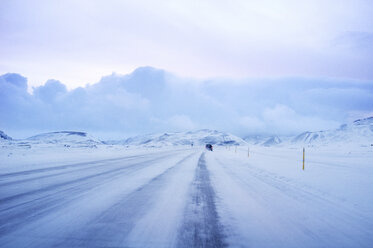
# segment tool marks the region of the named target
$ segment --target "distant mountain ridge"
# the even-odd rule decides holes
[[[266,146],[271,146],[276,145],[281,143],[282,141],[278,136],[274,136],[270,138],[261,145]]]
[[[84,132],[70,131],[59,131],[55,132],[52,132],[39,134],[28,138],[25,140],[34,143],[57,144],[76,145],[85,145],[90,146],[94,145],[103,144],[103,142],[88,134]]]
[[[208,143],[219,146],[228,145],[258,145],[270,147],[272,146],[295,145],[311,145],[348,144],[354,144],[366,146],[373,146],[373,117],[362,119],[358,119],[348,124],[344,124],[336,129],[312,132],[308,131],[292,137],[284,136],[268,136],[256,135],[245,137],[244,139],[228,133],[215,130],[204,129],[195,131],[181,132],[170,132],[135,136],[122,140],[117,140],[104,142],[84,132],[72,131],[63,131],[44,133],[33,136],[23,140],[14,140],[2,131],[0,131],[0,141],[7,141],[11,144],[26,146],[31,146],[39,144],[52,144],[68,146],[85,147],[92,147],[105,144],[135,146],[157,147],[166,146],[192,145],[200,146]]]
[[[355,121],[349,124],[345,124],[341,125],[338,129],[321,131],[311,132],[306,132],[302,133],[295,137],[290,141],[293,143],[316,144],[343,143],[354,143],[369,144],[373,144],[373,116],[368,118],[355,120]]]
[[[190,145],[204,145],[208,143],[214,145],[243,145],[247,144],[244,140],[238,137],[228,133],[222,132],[215,130],[202,129],[202,130],[193,131],[185,132],[173,132],[156,134],[142,135],[133,137],[120,141],[115,141],[110,143],[126,145],[133,145],[154,147],[167,146]]]
[[[355,120],[353,123],[353,124],[358,125],[370,125],[371,128],[373,128],[373,117],[367,117],[369,118]],[[372,130],[373,132],[373,129],[371,129]]]
[[[258,135],[245,137],[245,140],[249,143],[255,145],[269,146],[298,144],[301,145],[317,145],[340,144],[350,144],[369,145],[373,144],[373,116],[368,118],[355,120],[351,123],[342,125],[337,129],[317,131],[307,131],[300,134],[292,137],[288,137],[268,136],[262,136]]]

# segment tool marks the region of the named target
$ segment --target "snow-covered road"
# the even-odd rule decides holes
[[[373,231],[372,188],[363,190],[358,197],[351,188],[373,187],[371,177],[372,167],[365,168],[359,173],[347,166],[337,167],[333,164],[322,163],[324,170],[310,169],[306,171],[288,169],[293,157],[284,155],[268,154],[258,151],[249,158],[245,154],[246,150],[235,152],[222,148],[210,153],[200,148],[161,150],[154,152],[143,151],[118,157],[48,166],[30,166],[0,174],[0,247],[228,247],[370,247],[373,243]],[[323,181],[321,174],[329,173],[331,167],[335,178],[329,184]],[[356,181],[339,182],[346,173],[355,175]],[[322,161],[321,157],[314,163]],[[351,190],[344,191],[345,186]]]

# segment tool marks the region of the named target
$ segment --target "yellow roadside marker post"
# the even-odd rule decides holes
[[[303,171],[305,168],[305,148],[303,148]]]

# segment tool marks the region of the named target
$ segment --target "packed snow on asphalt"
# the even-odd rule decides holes
[[[0,247],[227,247],[373,247],[373,149],[369,147],[332,147],[306,148],[305,170],[302,169],[302,147],[250,147],[250,154],[247,147],[214,147],[213,153],[201,147],[181,146],[158,148],[103,146],[95,148],[2,148],[0,152]]]

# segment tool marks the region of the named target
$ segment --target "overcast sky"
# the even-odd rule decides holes
[[[164,69],[181,76],[202,78],[223,76],[232,78],[247,77],[295,76],[364,79],[373,80],[373,17],[373,1],[367,0],[234,0],[229,1],[217,0],[187,0],[183,1],[171,0],[128,1],[122,0],[1,0],[0,5],[0,74],[15,72],[27,76],[30,86],[40,85],[52,78],[60,80],[70,89],[90,83],[98,82],[101,77],[115,72],[124,74],[129,73],[139,66],[151,66]]]
[[[271,134],[295,134],[302,131],[335,128],[346,122],[373,115],[373,1],[367,0],[249,0],[150,1],[98,0],[66,0],[62,1],[44,0],[1,0],[0,5],[0,87],[0,129],[16,137],[21,137],[43,131],[67,130],[90,131],[105,137],[125,136],[148,132],[179,131],[202,128],[214,128],[243,136],[256,133]]]
[[[32,93],[27,92],[28,84],[26,78],[18,74],[5,74],[0,77],[0,129],[12,136],[18,138],[30,136],[36,133],[60,130],[86,131],[101,138],[117,139],[139,134],[162,132],[195,130],[205,128],[226,131],[243,137],[256,134],[273,135],[295,135],[305,131],[314,131],[337,128],[343,123],[364,117],[373,116],[373,84],[368,82],[350,81],[315,78],[280,78],[274,79],[264,78],[237,80],[230,79],[194,80],[177,77],[165,71],[149,67],[142,67],[127,75],[113,74],[104,77],[97,83],[69,90],[64,84],[56,80],[49,80],[43,85],[33,88]]]

